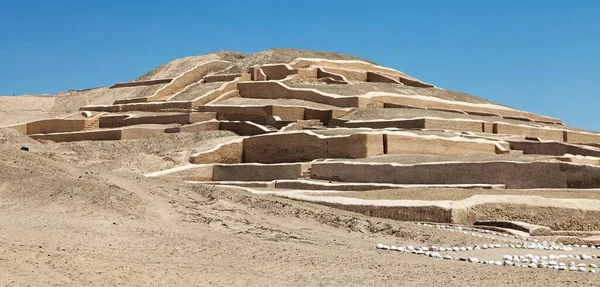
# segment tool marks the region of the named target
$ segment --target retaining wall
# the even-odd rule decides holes
[[[503,147],[499,142],[495,142],[486,140],[473,140],[462,138],[449,138],[434,136],[417,136],[392,133],[384,134],[384,139],[387,154],[454,154],[477,153],[502,153],[509,148],[507,143]]]
[[[407,184],[505,184],[507,188],[519,189],[534,188],[600,188],[600,167],[553,162],[533,162],[529,163],[507,162],[465,162],[429,163],[412,165],[361,163],[325,162],[312,164],[312,177],[318,179],[347,182],[373,182]]]
[[[514,125],[506,123],[493,123],[493,134],[501,134],[522,135],[528,137],[534,137],[546,140],[563,141],[563,130],[552,129],[539,127],[531,127],[519,125]]]
[[[584,132],[568,131],[564,130],[564,141],[570,143],[591,144],[600,144],[600,134],[588,133]]]
[[[341,123],[341,127],[356,128],[371,128],[375,129],[392,128],[415,129],[426,129],[449,130],[476,132],[484,132],[484,122],[471,120],[440,119],[430,118],[416,118],[414,119],[379,120],[373,121],[348,121]]]
[[[307,170],[308,166],[305,164],[300,163],[278,164],[271,164],[267,165],[251,163],[253,164],[238,164],[226,165],[216,164],[213,168],[213,181],[269,181],[279,179],[298,179]]]
[[[386,83],[401,84],[400,81],[392,77],[381,74],[380,74],[373,72],[367,72],[367,82],[377,82]]]
[[[332,95],[321,93],[313,89],[299,89],[291,88],[279,82],[273,81],[266,82],[238,82],[238,89],[242,97],[253,98],[282,99],[298,99],[336,106],[339,107],[353,107],[366,106],[369,101],[369,99],[353,96],[346,96]]]
[[[218,145],[214,148],[208,151],[197,153],[191,156],[190,162],[196,164],[209,164],[216,163],[233,164],[242,162],[243,144],[242,139],[238,139],[222,144]]]
[[[169,83],[174,79],[159,79],[155,80],[143,81],[128,82],[124,82],[118,83],[108,88],[110,89],[128,87],[147,86],[161,84],[165,84]]]
[[[600,149],[596,148],[579,146],[565,143],[557,142],[548,142],[526,141],[510,141],[509,139],[510,148],[514,150],[522,150],[526,154],[530,154],[553,155],[561,156],[567,154],[587,156],[600,157]]]

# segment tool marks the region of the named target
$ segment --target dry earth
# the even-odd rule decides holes
[[[376,250],[374,246],[379,242],[421,245],[427,244],[454,245],[483,243],[485,240],[466,235],[426,228],[412,224],[368,217],[321,206],[269,196],[248,194],[242,191],[188,184],[166,179],[147,179],[138,172],[123,172],[139,154],[152,153],[157,149],[166,150],[165,154],[177,154],[177,148],[169,148],[160,140],[113,142],[83,142],[67,144],[41,144],[8,129],[0,132],[0,205],[0,284],[10,286],[73,286],[141,285],[146,286],[184,285],[189,286],[363,286],[367,285],[398,286],[419,286],[435,284],[478,286],[484,284],[538,286],[580,284],[590,286],[599,284],[595,275],[584,273],[499,267],[447,261]],[[208,141],[228,136],[207,133],[198,135]],[[104,144],[124,145],[108,156]],[[30,146],[31,152],[19,151],[21,145]],[[164,164],[161,159],[155,158],[156,165]],[[186,139],[180,139],[181,144],[186,147]]]
[[[85,141],[65,143],[40,143],[11,129],[0,129],[0,285],[11,286],[380,286],[413,286],[442,285],[456,286],[509,285],[532,286],[600,285],[597,274],[474,264],[378,250],[376,243],[419,246],[432,245],[457,246],[490,243],[489,239],[397,221],[370,217],[320,205],[269,195],[253,194],[240,189],[186,183],[174,178],[146,178],[145,174],[187,164],[191,155],[239,137],[227,131],[167,134],[142,140],[104,141]],[[113,89],[103,88],[64,92],[54,96],[0,97],[0,126],[42,119],[69,116],[85,105],[111,104],[117,100],[151,95],[163,85]],[[360,58],[335,53],[278,49],[247,55],[234,52],[222,52],[174,60],[141,76],[137,80],[173,78],[205,61],[230,60],[235,64],[219,74],[246,72],[251,65],[289,62],[299,57],[355,60]],[[420,199],[463,199],[475,194],[496,194],[494,190],[465,190],[435,193],[444,189],[423,190],[408,189],[394,192],[387,190],[364,193],[346,193],[350,197]],[[390,86],[366,83],[340,89],[324,86],[319,89],[344,94],[355,94],[370,90],[388,91]],[[413,111],[394,110],[395,114],[360,110],[347,116],[358,119],[382,119],[413,115]],[[449,156],[397,156],[371,159],[382,162],[421,162],[446,160]],[[432,91],[432,96],[481,103],[488,101],[466,94],[443,90]],[[578,192],[546,191],[545,197],[599,198],[593,191]],[[332,108],[325,105],[299,100],[263,99],[262,104],[283,104]],[[178,96],[191,100],[216,85],[199,85]],[[403,87],[392,89],[400,94],[429,93],[426,89]],[[238,98],[226,100],[221,104],[255,104],[257,99]],[[505,155],[503,159],[538,160],[544,156],[521,156]],[[451,159],[488,160],[486,156],[453,155]],[[489,250],[478,254],[502,258],[506,250]],[[322,134],[345,134],[350,130],[327,130]],[[440,131],[428,131],[427,134],[454,135]],[[442,118],[446,113],[429,111]],[[20,150],[21,145],[29,147],[29,151]],[[507,189],[503,194],[518,193]],[[137,111],[138,115],[153,114]]]

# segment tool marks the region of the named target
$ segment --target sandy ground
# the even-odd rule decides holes
[[[88,142],[57,144],[41,144],[10,131],[0,131],[0,284],[10,286],[34,285],[79,286],[133,285],[156,286],[174,285],[197,286],[361,286],[369,285],[396,286],[420,286],[432,284],[479,286],[483,284],[510,285],[518,284],[536,286],[578,284],[590,285],[598,284],[597,277],[590,274],[485,266],[379,251],[374,248],[376,243],[457,245],[484,243],[484,239],[417,226],[413,224],[373,218],[316,205],[271,196],[253,195],[242,191],[188,184],[167,179],[146,179],[131,161],[141,153],[154,153],[156,149],[178,152],[179,146],[201,145],[220,137],[182,138],[116,142]],[[21,145],[29,145],[32,151],[26,152],[18,150]]]

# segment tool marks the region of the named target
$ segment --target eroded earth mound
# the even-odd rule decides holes
[[[0,97],[1,202],[0,221],[0,271],[0,284],[69,284],[101,285],[122,283],[137,285],[358,285],[423,285],[435,278],[452,284],[511,283],[538,285],[575,282],[595,283],[600,237],[600,134],[566,126],[561,120],[496,104],[472,95],[447,90],[404,73],[355,57],[336,53],[278,49],[249,54],[222,52],[173,60],[132,81],[117,83],[110,87],[60,93],[53,96]]]

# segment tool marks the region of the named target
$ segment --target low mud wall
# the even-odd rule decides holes
[[[321,136],[308,132],[292,132],[288,133],[277,133],[266,135],[251,137],[244,139],[244,162],[271,163],[300,162],[306,162],[323,158],[363,158],[369,156],[379,155],[384,153],[383,146],[383,136],[380,134],[357,134],[346,136],[329,137]]]
[[[353,96],[347,96],[331,95],[325,94],[313,89],[297,89],[286,86],[282,83],[274,81],[270,81],[266,82],[238,82],[238,88],[239,92],[242,97],[253,98],[280,99],[298,99],[340,107],[353,107],[366,106],[369,101],[369,99]]]
[[[159,79],[155,80],[143,81],[128,82],[124,82],[118,83],[108,88],[111,88],[109,89],[128,87],[147,86],[161,84],[166,84],[170,83],[173,79]]]
[[[600,188],[600,167],[553,162],[532,162],[528,163],[510,162],[464,162],[430,163],[411,165],[370,163],[340,162],[322,162],[313,164],[311,177],[317,179],[347,182],[367,182],[409,184],[505,184],[507,188],[519,189],[534,188]]]
[[[291,163],[289,164],[272,164],[268,165],[260,164],[241,164],[227,165],[215,164],[213,170],[213,181],[270,181],[278,179],[298,179],[307,168],[305,164],[299,163]]]
[[[591,144],[600,144],[600,134],[589,133],[583,132],[568,131],[564,131],[564,141],[570,143]]]
[[[547,142],[525,141],[509,141],[511,149],[516,150],[522,150],[525,154],[529,154],[552,155],[561,156],[567,154],[586,156],[600,157],[600,149],[591,147],[586,147],[574,145],[566,143],[556,142]]]
[[[537,127],[531,127],[519,125],[515,125],[504,123],[493,123],[493,134],[501,134],[522,135],[528,137],[534,137],[539,138],[544,140],[563,141],[563,130],[545,128]]]
[[[12,128],[26,135],[39,134],[58,133],[80,131],[84,130],[87,124],[91,120],[87,119],[44,119],[20,125],[17,125]]]
[[[417,221],[426,222],[447,223],[451,223],[451,210],[435,206],[401,206],[403,207],[385,206],[359,205],[350,205],[316,201],[315,203],[340,209],[358,213],[373,217],[392,219],[402,221]]]
[[[509,144],[499,148],[500,143],[486,140],[480,140],[460,138],[449,138],[433,136],[418,136],[390,133],[384,135],[384,139],[387,154],[453,154],[476,153],[488,153],[495,154],[507,149]]]
[[[40,134],[36,135],[31,135],[31,138],[38,140],[45,140],[57,142],[64,142],[83,141],[90,140],[88,141],[113,140],[122,140],[122,130],[99,130],[97,131],[76,132],[68,133]]]
[[[211,164],[216,163],[231,164],[242,163],[243,144],[242,139],[236,140],[221,144],[210,150],[198,153],[191,156],[190,162],[196,164]]]
[[[551,206],[536,206],[524,204],[518,204],[502,203],[488,203],[471,206],[467,209],[458,209],[454,210],[452,223],[464,225],[472,225],[475,221],[494,219],[521,221],[544,226],[554,230],[596,231],[600,230],[600,211],[588,210],[573,208],[567,208]]]
[[[484,132],[484,122],[481,121],[444,119],[424,118],[417,118],[413,119],[382,120],[370,121],[348,121],[341,124],[342,127],[355,128],[369,128],[378,129],[391,128],[414,129],[450,130],[476,132]]]
[[[400,81],[390,76],[385,76],[387,75],[380,74],[373,72],[367,72],[367,81],[370,82],[390,83],[397,84],[401,84]]]

